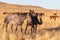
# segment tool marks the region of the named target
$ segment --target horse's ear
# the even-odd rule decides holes
[[[34,10],[31,10],[30,8],[29,13],[34,13]]]

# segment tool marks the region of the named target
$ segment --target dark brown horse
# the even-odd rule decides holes
[[[37,25],[40,24],[41,26],[42,22],[42,13],[40,16],[40,21],[39,23],[38,17],[38,13],[34,13],[34,11],[32,10],[30,10],[29,15],[27,19],[27,25],[25,30],[25,34],[29,25],[30,27],[31,25],[31,33],[35,32],[36,34],[37,29]]]

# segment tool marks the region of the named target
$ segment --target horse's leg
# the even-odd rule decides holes
[[[28,28],[28,24],[27,22],[26,28],[24,33],[26,34],[27,28]]]
[[[11,29],[13,33],[13,25],[11,25]]]
[[[8,23],[6,23],[6,33],[7,31]]]
[[[31,35],[32,33],[33,27],[31,27]]]
[[[23,34],[22,25],[20,25],[21,31],[22,35]]]
[[[35,25],[35,34],[37,31],[37,25]]]
[[[4,22],[2,28],[4,28],[5,23]]]
[[[17,31],[18,25],[16,25],[15,33]]]
[[[31,35],[34,31],[34,23],[31,28]]]

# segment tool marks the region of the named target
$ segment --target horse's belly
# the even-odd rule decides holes
[[[10,21],[9,22],[9,23],[14,25],[19,24],[20,24],[19,20],[12,20]]]

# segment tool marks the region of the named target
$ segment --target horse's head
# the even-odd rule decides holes
[[[39,15],[41,18],[44,14],[45,13],[39,13]]]

